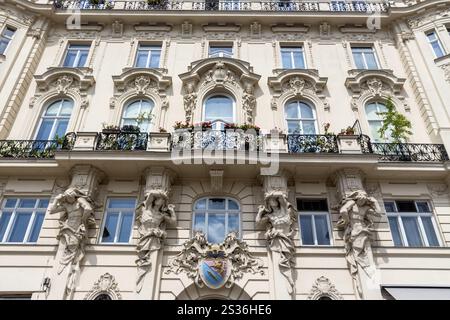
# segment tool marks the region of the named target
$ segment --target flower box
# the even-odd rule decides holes
[[[147,146],[147,151],[162,152],[169,152],[170,150],[171,134],[166,132],[153,132],[149,133],[149,140]]]
[[[359,135],[342,134],[338,134],[337,137],[338,145],[340,152],[340,153],[355,154],[362,154],[361,147],[358,140],[359,136]]]

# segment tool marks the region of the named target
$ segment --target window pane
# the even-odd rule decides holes
[[[235,201],[231,200],[228,200],[228,209],[231,210],[239,210],[239,206],[238,205]]]
[[[353,52],[354,62],[355,60],[355,65],[357,69],[366,69],[366,67],[363,58],[362,54],[360,53]]]
[[[127,106],[125,109],[124,117],[127,118],[135,118],[139,115],[140,109],[140,101],[135,101]]]
[[[62,108],[60,114],[61,115],[70,116],[72,111],[73,105],[72,101],[68,100],[64,100],[63,103]]]
[[[314,119],[314,116],[313,111],[311,107],[303,103],[300,103],[301,117],[303,119]]]
[[[283,68],[288,69],[289,69],[293,68],[291,60],[291,56],[290,52],[282,51],[281,54]]]
[[[225,210],[225,199],[217,198],[211,198],[210,200],[209,198],[208,209],[211,210]]]
[[[52,130],[53,124],[55,120],[47,119],[45,120],[43,120],[39,129],[36,139],[39,140],[48,140],[50,139],[50,135]]]
[[[47,208],[49,204],[49,200],[47,199],[40,199],[39,201],[38,208],[42,208],[46,209]]]
[[[378,69],[378,68],[375,56],[373,52],[369,53],[366,53],[365,56],[368,69]]]
[[[436,233],[432,222],[432,218],[430,217],[422,217],[422,223],[428,240],[429,246],[438,246],[440,245],[436,235]]]
[[[35,216],[35,218],[33,226],[29,237],[28,242],[37,242],[40,232],[44,219],[45,214],[43,213],[37,213]]]
[[[231,99],[227,97],[221,96],[217,96],[208,99],[206,103],[205,110],[205,120],[209,121],[220,120],[218,119],[227,120],[233,120],[233,103]]]
[[[369,120],[378,120],[381,118],[379,114],[378,116],[378,110],[377,105],[376,103],[373,103],[366,105],[365,109],[367,118]]]
[[[6,28],[5,29],[3,33],[3,35],[9,38],[12,38],[15,32],[15,30],[8,27]]]
[[[285,109],[286,118],[293,119],[299,119],[300,117],[299,111],[298,104],[297,102],[292,102],[287,105]]]
[[[417,212],[416,208],[414,204],[414,201],[396,201],[398,212]]]
[[[384,205],[386,212],[394,212],[396,211],[394,202],[384,202]]]
[[[135,206],[136,200],[133,198],[124,199],[120,199],[116,198],[117,199],[109,199],[108,206],[108,208],[134,208]]]
[[[16,214],[16,216],[12,230],[8,240],[8,242],[23,242],[26,231],[32,214],[30,213],[19,213],[21,214]]]
[[[207,237],[209,242],[214,244],[215,243],[220,243],[224,240],[225,236],[225,216],[222,214],[209,214],[208,219],[208,226]]]
[[[46,110],[45,115],[48,116],[56,116],[58,113],[61,105],[61,101],[60,100],[51,104]]]
[[[300,123],[297,121],[288,121],[288,133],[300,133],[301,131]]]
[[[195,209],[206,209],[206,199],[202,199],[198,201],[197,200],[195,207]]]
[[[302,242],[303,245],[315,245],[314,241],[312,225],[312,219],[311,215],[307,215],[301,214],[300,217],[301,234]]]
[[[55,134],[54,135],[54,136],[50,138],[53,139],[57,137],[63,137],[66,133],[66,132],[68,125],[69,120],[68,119],[66,120],[58,120],[56,124]]]
[[[148,56],[149,52],[138,52],[136,62],[136,67],[143,68],[147,67],[146,66]]]
[[[0,40],[0,54],[4,54],[9,43],[9,41],[7,40]]]
[[[193,232],[202,231],[204,234],[205,232],[205,214],[201,213],[196,213],[194,217],[194,223]]]
[[[5,208],[14,208],[17,202],[17,199],[15,198],[11,198],[7,199],[5,204]]]
[[[328,228],[327,217],[324,215],[315,215],[314,218],[315,222],[316,232],[317,243],[320,245],[329,245],[330,243],[330,236]]]
[[[66,67],[73,67],[75,63],[77,52],[74,52],[70,51],[68,52],[67,52],[65,60],[63,65]]]
[[[311,211],[326,212],[328,211],[327,202],[326,200],[322,199],[307,199],[309,200],[303,199],[298,199],[297,204],[298,210],[301,211]]]
[[[393,240],[395,246],[403,246],[403,245],[400,234],[399,228],[398,221],[397,217],[388,217],[388,219]]]
[[[86,64],[87,59],[88,55],[88,52],[80,52],[80,54],[78,64],[76,67],[84,67]]]
[[[305,68],[303,56],[302,52],[298,51],[293,53],[294,58],[295,68],[299,69],[303,69]]]
[[[12,212],[4,212],[1,214],[0,221],[0,240],[1,242],[3,238],[7,227],[9,222],[12,215]]]
[[[157,68],[159,67],[160,57],[160,51],[153,51],[151,57],[150,67],[153,68]]]
[[[380,135],[379,130],[382,126],[382,122],[380,121],[369,121],[369,125],[372,137],[375,141],[379,141],[383,138]]]
[[[314,134],[316,133],[315,126],[315,121],[302,121],[303,130],[303,134]]]
[[[115,237],[119,214],[107,213],[107,215],[104,229],[103,234],[102,242],[113,242]]]
[[[417,208],[418,208],[418,212],[425,213],[430,213],[431,211],[427,202],[422,202],[423,201],[419,202],[416,202]]]
[[[20,199],[19,204],[19,208],[34,208],[36,203],[36,199]]]
[[[130,238],[130,235],[132,231],[133,223],[133,214],[131,213],[124,213],[122,216],[122,223],[120,229],[118,242],[124,243],[128,243]]]
[[[239,215],[237,214],[229,214],[228,217],[228,228],[227,233],[229,233],[233,231],[238,232],[239,232]]]
[[[416,217],[402,217],[402,220],[405,231],[409,246],[415,247],[419,247],[423,246],[423,245],[419,231],[418,225]]]

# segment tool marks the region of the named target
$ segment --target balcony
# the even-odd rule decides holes
[[[289,153],[339,153],[339,150],[337,142],[337,135],[331,135],[295,134],[288,134],[287,139],[288,149]]]
[[[406,161],[419,162],[442,162],[450,160],[443,144],[428,144],[406,143],[371,143],[370,147],[373,153],[379,155],[379,161],[384,162],[402,162]]]
[[[143,0],[128,1],[100,0],[54,0],[53,5],[56,10],[112,10],[135,11],[241,11],[279,11],[284,12],[288,11],[293,12],[335,12],[372,13],[376,12],[381,13],[389,11],[390,5],[388,1],[303,1],[216,1],[212,0],[199,1],[195,1]]]
[[[145,150],[147,149],[148,133],[136,132],[128,132],[117,130],[113,130],[109,131],[105,130],[97,134],[95,150],[100,151],[118,151],[116,150],[124,151]]]

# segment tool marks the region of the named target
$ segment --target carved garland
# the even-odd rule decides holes
[[[271,106],[274,110],[283,105],[290,99],[306,99],[311,101],[317,106],[322,107],[325,111],[329,110],[330,106],[324,91],[328,78],[320,77],[317,70],[309,69],[305,70],[274,70],[276,77],[269,77],[268,84],[273,90],[275,94],[272,99]]]

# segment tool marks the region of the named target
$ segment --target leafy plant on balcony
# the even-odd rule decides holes
[[[381,137],[385,137],[388,132],[393,142],[396,143],[405,143],[408,139],[412,132],[411,130],[412,126],[411,122],[401,113],[397,112],[391,98],[389,97],[386,103],[386,112],[378,112],[377,114],[382,117],[382,125],[378,131]]]
[[[192,129],[193,126],[187,121],[183,123],[182,121],[176,121],[173,127],[175,130],[182,129]]]
[[[167,133],[167,130],[165,128],[161,127],[159,129],[159,133]]]
[[[355,135],[355,131],[353,127],[349,126],[347,128],[341,129],[340,133],[338,134],[341,135]]]
[[[135,132],[139,133],[140,132],[140,128],[139,126],[131,125],[124,125],[123,127],[122,125],[121,132],[126,132],[137,133]]]

